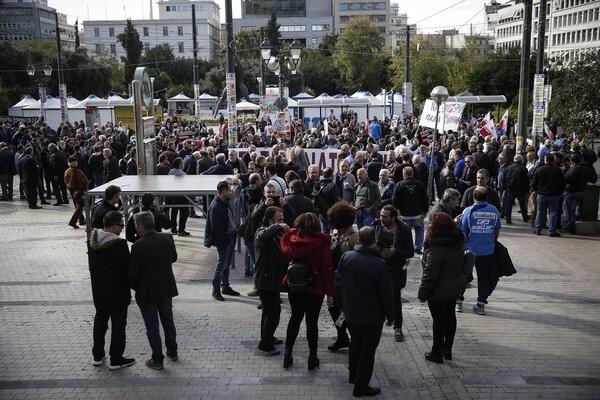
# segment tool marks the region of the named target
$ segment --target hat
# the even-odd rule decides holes
[[[79,160],[74,156],[70,156],[72,157],[69,157],[68,161],[69,163],[73,162],[77,162]]]

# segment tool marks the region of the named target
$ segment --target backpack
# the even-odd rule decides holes
[[[324,189],[327,185],[327,183],[318,182],[313,186],[312,197],[312,201],[316,214],[325,217],[327,216],[328,207],[327,202],[325,196]]]
[[[300,260],[292,260],[289,264],[287,270],[287,282],[291,292],[305,292],[311,289],[314,285],[316,274],[311,273],[310,267],[306,261]]]

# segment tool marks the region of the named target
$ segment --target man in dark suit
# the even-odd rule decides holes
[[[165,233],[159,233],[154,230],[154,215],[149,211],[142,211],[134,215],[135,227],[140,237],[132,246],[129,270],[129,279],[131,287],[136,291],[135,297],[142,314],[146,327],[148,339],[152,350],[152,358],[146,361],[146,365],[150,368],[160,370],[164,369],[163,362],[164,356],[162,350],[162,344],[159,329],[159,315],[165,334],[165,343],[167,350],[167,355],[173,361],[178,361],[176,334],[172,309],[172,298],[178,295],[177,289],[172,267],[172,263],[177,260],[177,253],[172,235]]]
[[[473,156],[465,156],[464,159],[465,165],[461,175],[458,177],[457,184],[457,188],[461,194],[464,194],[467,189],[473,186],[476,186],[477,182],[476,178],[478,169],[473,160]]]
[[[355,384],[353,393],[355,397],[372,396],[382,393],[380,389],[369,386],[373,370],[375,352],[379,343],[385,318],[388,326],[392,326],[394,322],[394,306],[392,278],[386,263],[375,248],[375,241],[376,237],[374,227],[362,227],[359,233],[359,244],[354,250],[344,253],[337,268],[335,285],[336,299],[339,303],[339,308],[344,311],[347,324],[352,338],[349,351],[349,382]]]
[[[39,209],[43,207],[37,205],[37,195],[39,167],[32,155],[33,153],[33,148],[29,146],[25,148],[23,156],[20,157],[19,162],[19,168],[21,172],[23,180],[27,190],[27,198],[30,209]]]

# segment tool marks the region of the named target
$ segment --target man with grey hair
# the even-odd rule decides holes
[[[514,155],[514,162],[506,167],[502,178],[503,180],[501,184],[505,191],[502,201],[502,211],[506,219],[506,224],[512,224],[512,209],[515,199],[515,198],[519,201],[520,209],[524,222],[528,222],[530,218],[528,215],[527,207],[526,194],[528,192],[530,183],[528,176],[528,171],[524,164],[523,158],[520,154]]]
[[[113,154],[112,150],[109,148],[104,148],[102,153],[104,157],[103,165],[104,171],[104,183],[107,183],[111,181],[120,177],[121,173],[119,168],[119,164],[117,158]]]
[[[370,226],[375,219],[381,205],[381,194],[377,183],[369,180],[368,174],[366,168],[360,168],[357,172],[357,183],[354,189],[354,206],[356,209],[356,222],[358,229],[362,228],[364,226]]]
[[[135,228],[140,238],[131,246],[131,255],[128,274],[131,288],[135,290],[135,298],[143,317],[149,342],[152,349],[152,357],[146,361],[146,365],[152,369],[160,370],[164,369],[163,360],[162,343],[159,328],[159,316],[165,335],[166,354],[173,361],[178,361],[178,347],[172,309],[172,298],[178,295],[178,292],[173,272],[172,263],[177,262],[177,252],[172,235],[154,231],[154,215],[149,211],[143,211],[134,215]]]
[[[458,214],[457,210],[460,209],[459,204],[460,206],[461,196],[459,191],[453,188],[447,188],[444,192],[441,200],[431,208],[426,218],[430,221],[434,215],[440,212],[444,212],[448,214],[454,219]]]

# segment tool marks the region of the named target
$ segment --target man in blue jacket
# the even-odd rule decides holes
[[[492,264],[494,256],[495,242],[498,237],[501,226],[501,220],[500,215],[496,207],[487,203],[487,188],[482,186],[477,186],[473,193],[474,205],[469,207],[464,210],[463,214],[457,217],[460,229],[464,232],[466,238],[465,243],[465,248],[470,250],[476,255],[475,264],[478,280],[478,292],[477,303],[473,306],[473,310],[480,315],[484,315],[488,297],[490,296],[496,285],[498,278],[492,274]],[[461,313],[464,299],[462,294],[457,300],[456,311]]]
[[[222,181],[217,184],[217,190],[218,194],[211,203],[208,210],[208,215],[205,230],[205,236],[204,243],[205,247],[210,247],[214,245],[217,249],[218,256],[212,280],[213,290],[212,295],[215,300],[224,301],[223,294],[233,296],[238,296],[241,294],[231,288],[229,282],[230,265],[234,254],[234,249],[236,234],[236,226],[232,211],[229,206],[229,199],[232,194],[232,190],[228,181]]]

